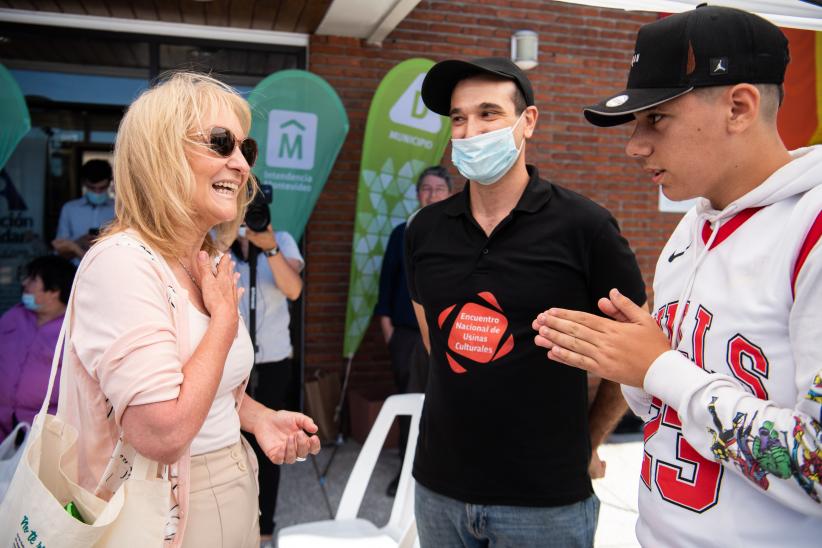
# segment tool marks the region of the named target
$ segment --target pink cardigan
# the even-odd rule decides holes
[[[149,248],[133,230],[110,236],[95,244],[84,257],[76,276],[70,324],[67,331],[68,349],[61,376],[58,415],[78,429],[78,473],[80,485],[107,500],[118,485],[104,484],[100,481],[120,436],[122,414],[128,406],[172,400],[178,397],[183,378],[182,367],[193,352],[189,339],[187,291],[180,286],[163,257]],[[190,453],[186,453],[172,468],[172,481],[178,481],[174,491],[179,507],[179,522],[176,535],[169,537],[169,546],[181,546],[188,509]],[[235,391],[236,406],[239,410],[247,379]],[[251,465],[256,469],[256,457],[246,446]]]

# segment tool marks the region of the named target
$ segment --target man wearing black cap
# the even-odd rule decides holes
[[[626,408],[616,384],[603,383],[592,405],[589,420],[586,374],[548,360],[534,343],[530,320],[548,305],[593,311],[597,300],[615,285],[639,302],[645,302],[645,288],[633,254],[610,213],[590,200],[546,181],[525,160],[527,142],[534,134],[538,114],[530,82],[520,69],[507,59],[489,58],[469,62],[452,60],[439,63],[430,70],[422,84],[422,98],[429,109],[452,119],[452,162],[468,180],[462,193],[422,209],[407,225],[405,244],[409,289],[431,362],[414,468],[417,483],[415,511],[422,547],[538,546],[591,547],[599,508],[588,473],[591,456]]]
[[[585,117],[595,125],[609,126],[635,120],[635,128],[626,148],[670,200],[700,197],[673,233],[658,260],[654,282],[654,317],[649,315],[616,290],[598,304],[602,311],[618,321],[557,308],[537,315],[537,344],[550,349],[548,357],[623,383],[630,407],[645,420],[645,445],[639,493],[638,540],[646,546],[820,546],[822,532],[822,262],[822,146],[787,151],[778,134],[776,120],[789,53],[787,40],[779,29],[758,16],[730,8],[702,7],[643,26],[639,31],[626,89],[585,110]]]

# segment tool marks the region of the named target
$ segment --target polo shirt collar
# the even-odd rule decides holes
[[[540,181],[537,167],[533,165],[525,165],[529,175],[529,181],[514,210],[533,213],[541,209],[550,199],[552,192],[552,185],[547,181]],[[447,215],[454,217],[462,215],[470,216],[470,193],[469,184],[466,180],[461,196],[451,201],[445,209]]]

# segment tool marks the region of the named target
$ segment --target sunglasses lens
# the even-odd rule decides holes
[[[211,149],[221,156],[227,158],[233,153],[236,143],[235,137],[230,130],[220,127],[216,127],[211,130],[209,145]],[[240,151],[250,168],[253,166],[256,160],[258,152],[257,142],[250,138],[246,138],[244,141],[240,142]]]
[[[257,144],[255,140],[251,138],[247,138],[240,144],[240,149],[242,154],[249,166],[249,167],[253,167],[257,157],[258,152],[258,148]]]
[[[227,129],[219,127],[215,127],[211,131],[209,144],[212,149],[221,156],[226,157],[230,156],[233,151],[235,144],[235,140],[233,134]]]

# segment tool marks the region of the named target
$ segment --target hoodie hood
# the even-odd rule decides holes
[[[677,349],[681,335],[680,328],[686,307],[700,267],[709,252],[722,224],[743,210],[764,207],[805,192],[822,184],[822,145],[798,149],[790,152],[792,160],[775,172],[762,183],[721,210],[712,209],[710,201],[704,198],[699,198],[695,207],[696,218],[692,224],[692,242],[701,242],[701,228],[705,221],[711,224],[712,230],[707,242],[702,245],[695,246],[694,251],[691,255],[690,272],[680,294],[677,310],[674,317],[671,341],[671,349]]]
[[[721,210],[717,210],[712,207],[710,201],[704,198],[698,198],[696,205],[696,213],[699,218],[709,221],[712,225],[715,221],[730,218],[740,211],[751,208],[767,206],[795,195],[803,193],[817,186],[822,185],[822,146],[810,146],[790,151],[791,161],[776,171],[762,183]]]

